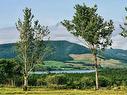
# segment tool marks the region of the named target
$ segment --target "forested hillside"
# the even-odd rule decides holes
[[[73,43],[66,41],[48,41],[50,42],[46,42],[48,46],[49,45],[53,50],[53,53],[49,55],[48,56],[46,59],[47,60],[64,61],[72,60],[74,59],[69,56],[71,54],[86,54],[90,53],[90,50],[83,46]],[[107,49],[104,54],[104,57],[107,59],[116,59],[121,61],[122,62],[126,63],[127,61],[127,50],[115,49]],[[14,43],[10,43],[8,44],[2,44],[0,45],[0,49],[1,53],[0,54],[0,58],[14,58],[16,56],[16,52],[15,50],[16,48]]]

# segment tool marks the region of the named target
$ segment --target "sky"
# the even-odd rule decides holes
[[[71,20],[75,12],[74,7],[77,4],[81,4],[85,3],[88,6],[92,7],[96,4],[98,7],[97,13],[102,16],[105,20],[109,20],[112,19],[114,23],[115,27],[115,30],[112,35],[113,43],[112,47],[115,48],[122,49],[126,49],[127,51],[127,39],[125,39],[119,35],[120,30],[121,31],[119,27],[119,24],[123,24],[125,16],[127,15],[127,12],[125,11],[125,7],[127,7],[127,0],[1,0],[0,5],[0,44],[8,43],[12,43],[16,42],[19,38],[19,32],[16,30],[15,25],[16,21],[17,23],[18,18],[23,18],[23,9],[26,7],[31,8],[33,13],[35,17],[34,20],[38,19],[42,25],[50,26],[49,27],[51,32],[50,35],[51,40],[66,40],[80,44],[82,43],[70,35],[64,27],[58,25],[58,23],[64,20],[65,19]]]
[[[33,13],[35,16],[35,18],[39,20],[41,24],[46,25],[54,25],[59,22],[63,20],[64,19],[71,19],[74,13],[74,8],[75,4],[80,4],[84,3],[89,6],[92,6],[96,4],[98,7],[98,13],[102,16],[107,20],[111,19],[115,21],[116,22],[123,22],[124,18],[125,14],[126,16],[125,9],[126,5],[127,7],[127,0],[1,0],[0,3],[0,28],[10,27],[15,26],[15,22],[16,22],[18,18],[22,18],[23,13],[22,10],[26,7],[31,8]]]

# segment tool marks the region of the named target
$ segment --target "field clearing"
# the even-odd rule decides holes
[[[98,64],[99,64],[103,67],[117,68],[127,68],[127,63],[124,63],[119,60],[113,59],[104,59],[106,60],[98,58]],[[94,62],[93,55],[91,54],[70,54],[70,55],[74,60],[71,62],[77,62],[75,61],[80,62],[84,62],[90,64],[92,64]],[[84,65],[85,65],[85,64],[84,63]]]
[[[91,90],[75,90],[77,89],[71,90],[55,90],[43,88],[33,88],[29,91],[25,92],[21,90],[23,89],[19,88],[0,88],[0,95],[127,95],[127,90],[97,90],[99,91]]]

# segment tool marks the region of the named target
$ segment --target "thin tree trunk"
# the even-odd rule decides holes
[[[95,79],[96,83],[96,90],[100,89],[99,88],[98,77],[98,69],[97,58],[96,54],[94,54],[95,66],[95,75],[96,79],[95,77],[96,81]]]
[[[23,90],[26,91],[27,91],[28,85],[28,76],[26,74],[24,77],[24,85]]]
[[[12,78],[11,80],[11,86],[13,87],[14,86],[14,82]]]
[[[28,85],[28,76],[27,67],[26,56],[25,58],[24,71],[24,85],[23,90],[26,91],[27,91]],[[25,53],[25,55],[26,55],[26,54]]]

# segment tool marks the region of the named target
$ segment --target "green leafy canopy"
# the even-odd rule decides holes
[[[32,16],[31,9],[28,8],[24,8],[26,9],[22,11],[24,12],[24,17],[22,21],[21,22],[20,18],[16,24],[17,30],[19,31],[20,35],[20,39],[18,43],[17,42],[18,59],[19,59],[21,63],[23,63],[26,67],[23,68],[26,69],[25,72],[31,71],[34,68],[35,64],[40,63],[42,63],[43,59],[43,58],[46,54],[49,48],[44,44],[44,37],[48,35],[50,32],[47,26],[42,26],[40,25],[38,20],[35,21],[33,20],[34,16],[33,14]]]
[[[97,14],[97,8],[96,4],[95,6],[91,8],[92,7],[87,7],[85,4],[81,5],[80,6],[79,4],[74,7],[75,9],[75,13],[72,20],[71,21],[67,20],[64,20],[62,23],[67,29],[69,31],[75,36],[80,37],[85,40],[86,43],[87,41],[87,47],[88,45],[90,49],[96,48],[103,49],[108,46],[110,46],[112,42],[111,37],[111,35],[114,29],[113,22],[111,19],[109,22],[105,21],[104,20],[102,17]]]

